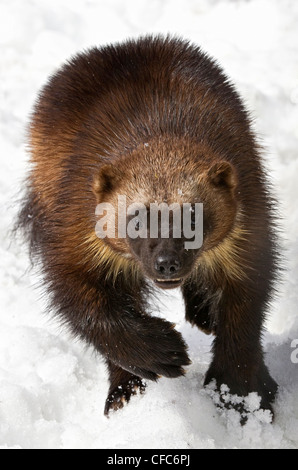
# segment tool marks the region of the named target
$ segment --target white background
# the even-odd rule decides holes
[[[298,249],[298,157],[298,2],[283,0],[146,0],[0,0],[0,308],[0,447],[39,448],[280,448],[298,448],[298,364],[291,363],[291,342],[298,337],[297,305]],[[218,60],[237,87],[254,117],[256,130],[266,148],[266,161],[279,204],[285,251],[285,271],[284,280],[270,309],[264,339],[267,363],[280,388],[275,407],[276,417],[274,424],[268,423],[268,414],[255,410],[244,427],[239,426],[239,416],[233,411],[218,413],[211,399],[201,387],[210,359],[210,346],[212,339],[185,323],[182,303],[178,292],[164,296],[154,312],[176,322],[189,346],[192,363],[185,377],[172,380],[163,378],[157,384],[149,383],[146,394],[133,398],[128,406],[108,419],[102,416],[108,385],[104,363],[93,351],[69,336],[45,310],[46,299],[40,295],[38,274],[29,271],[29,262],[26,250],[21,244],[12,243],[9,232],[17,209],[16,196],[27,167],[25,130],[31,108],[38,91],[52,72],[75,52],[94,45],[101,45],[151,32],[176,33],[195,42]],[[255,409],[256,398],[251,396],[250,407]]]

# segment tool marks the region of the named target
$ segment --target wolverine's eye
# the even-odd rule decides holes
[[[135,218],[134,219],[134,223],[136,232],[137,231],[139,231],[142,225],[141,221],[139,220],[141,219]]]
[[[191,227],[194,228],[195,228],[197,222],[196,218],[196,214],[194,206],[192,206],[191,209]]]
[[[127,225],[127,234],[130,238],[135,239],[141,237],[139,238],[144,238],[147,232],[147,212],[146,207],[143,211],[138,209],[134,211],[134,214],[128,214]]]

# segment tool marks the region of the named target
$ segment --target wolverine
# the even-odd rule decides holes
[[[212,383],[220,395],[223,383],[233,395],[246,396],[251,392],[259,393],[261,409],[271,410],[278,387],[265,365],[262,343],[263,326],[278,272],[278,243],[276,239],[275,204],[270,192],[270,186],[262,161],[262,152],[252,128],[250,117],[235,89],[219,65],[198,47],[185,40],[170,36],[145,36],[138,39],[88,50],[75,56],[50,77],[37,99],[29,125],[30,168],[18,223],[28,241],[32,258],[39,262],[51,309],[72,332],[93,347],[106,359],[110,384],[104,413],[121,408],[137,391],[144,392],[146,379],[156,381],[161,376],[175,378],[184,375],[190,362],[186,343],[173,323],[150,314],[150,294],[157,289],[180,288],[184,299],[186,320],[214,337],[211,362],[205,377],[205,385]],[[168,236],[164,237],[159,226],[151,237],[149,214],[152,203],[180,206],[188,205],[192,215],[197,204],[202,204],[202,243],[186,249],[187,235],[174,236],[173,214],[168,217]],[[108,226],[107,211],[95,211],[102,203],[114,208],[115,229],[99,237],[96,227],[104,214]],[[121,211],[117,202],[125,197],[127,206],[142,204],[142,217]],[[136,229],[119,237],[119,219]],[[195,229],[198,220],[190,215],[190,225]]]

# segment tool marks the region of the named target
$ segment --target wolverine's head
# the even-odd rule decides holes
[[[141,268],[143,274],[151,279],[159,288],[168,289],[180,286],[191,274],[203,252],[211,249],[223,240],[234,224],[236,209],[236,201],[234,196],[237,179],[233,166],[226,161],[218,159],[204,147],[185,144],[167,145],[161,141],[147,144],[114,163],[109,163],[102,166],[96,176],[93,189],[97,199],[97,217],[96,232],[98,237],[103,239],[105,243],[127,260],[132,258]]]

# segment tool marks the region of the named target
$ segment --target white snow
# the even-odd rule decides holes
[[[0,192],[1,223],[0,240],[0,448],[185,448],[298,448],[298,365],[295,361],[298,333],[297,307],[298,303],[298,187],[296,179],[298,175],[298,3],[294,0],[183,0],[42,0],[0,0],[0,131],[1,135]],[[149,383],[145,395],[133,397],[128,406],[106,419],[103,414],[108,382],[103,360],[82,343],[69,337],[51,316],[44,314],[45,300],[38,289],[39,275],[29,271],[28,255],[22,245],[11,242],[10,231],[16,210],[16,195],[26,171],[27,161],[25,131],[31,107],[39,89],[51,73],[72,54],[87,47],[121,40],[149,32],[176,33],[199,44],[220,62],[238,88],[255,119],[255,126],[266,148],[266,163],[272,178],[279,204],[284,238],[286,271],[278,296],[271,306],[264,341],[266,360],[272,375],[280,385],[279,394],[275,405],[276,419],[271,425],[266,412],[258,411],[258,398],[254,393],[246,399],[251,414],[245,427],[240,426],[238,413],[232,410],[217,411],[209,393],[202,388],[204,375],[208,367],[212,339],[185,323],[181,298],[178,293],[165,296],[155,312],[175,322],[188,343],[192,362],[185,377],[172,380],[162,378],[157,384]]]

